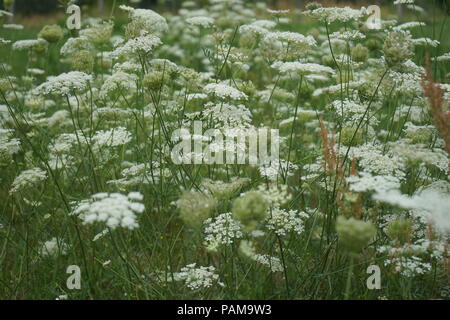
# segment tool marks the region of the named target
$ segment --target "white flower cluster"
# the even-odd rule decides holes
[[[43,39],[32,39],[28,40],[21,40],[17,41],[12,45],[12,49],[15,50],[20,51],[33,49],[35,47],[42,45],[46,45],[47,43],[47,41]]]
[[[271,256],[266,254],[260,254],[256,253],[252,242],[246,240],[242,240],[239,249],[241,253],[250,259],[266,266],[269,267],[272,272],[283,272],[283,267],[280,260],[276,257]]]
[[[268,267],[269,267],[272,272],[281,272],[283,271],[283,267],[279,258],[275,257],[265,254],[254,254],[251,258],[255,261]]]
[[[273,21],[267,22],[266,20],[262,21],[258,20],[251,23],[240,26],[239,30],[241,34],[249,34],[253,36],[264,36],[269,34],[271,29],[274,27]]]
[[[444,54],[433,59],[435,59],[435,60],[440,62],[449,61],[450,59],[450,52],[448,52]]]
[[[367,107],[356,101],[347,99],[341,100],[335,100],[331,103],[331,107],[339,116],[343,118],[345,122],[350,124],[358,122],[365,111]]]
[[[51,116],[47,118],[43,118],[41,122],[46,124],[51,128],[64,125],[70,121],[70,115],[69,111],[65,110],[56,110]]]
[[[212,265],[207,267],[203,266],[197,267],[196,263],[192,263],[182,268],[179,273],[174,274],[174,279],[180,281],[184,281],[186,285],[189,289],[194,290],[205,289],[210,287],[219,280],[219,276],[215,273],[215,269]],[[218,285],[224,285],[219,282]]]
[[[443,91],[444,91],[443,94],[444,100],[450,103],[450,84],[441,83],[440,86]],[[450,52],[449,54],[449,60],[450,58]]]
[[[27,72],[34,75],[41,75],[45,74],[45,70],[44,70],[37,68],[29,68],[28,67]]]
[[[160,163],[154,160],[152,164],[142,163],[137,164],[133,163],[126,163],[127,167],[122,170],[121,174],[124,178],[109,180],[106,184],[111,184],[116,186],[122,190],[126,190],[133,186],[136,186],[141,184],[158,183],[161,175],[168,174],[169,168],[160,169]]]
[[[380,253],[388,254],[388,256],[384,263],[387,266],[392,266],[395,271],[406,277],[413,277],[427,273],[432,270],[431,262],[425,262],[431,259],[441,260],[448,255],[448,249],[444,243],[436,241],[432,241],[424,239],[420,239],[417,243],[409,244],[410,243],[405,244],[401,247],[385,245],[380,247],[376,250]]]
[[[317,19],[321,21],[326,21],[327,23],[331,23],[337,21],[343,22],[347,22],[352,20],[356,20],[360,19],[366,15],[368,11],[364,7],[359,10],[348,7],[320,7],[313,10],[308,10],[302,13],[312,18]]]
[[[2,28],[6,29],[15,30],[23,30],[24,28],[24,26],[20,24],[4,24],[3,23]]]
[[[317,44],[315,39],[311,36],[303,36],[305,35],[299,33],[293,32],[283,31],[285,32],[272,32],[266,35],[265,39],[263,40],[267,41],[271,41],[276,40],[283,42],[290,43],[297,45],[309,47],[313,47]]]
[[[55,237],[50,240],[45,242],[42,247],[40,253],[41,257],[53,257],[58,255],[62,255],[66,254],[69,247],[66,243],[61,240]]]
[[[210,103],[205,104],[205,109],[203,113],[206,119],[210,119],[208,118],[211,117],[215,124],[221,127],[236,127],[247,128],[251,127],[252,115],[249,109],[243,105],[231,105],[226,103],[216,104]]]
[[[285,184],[276,184],[274,183],[267,186],[264,184],[258,186],[258,191],[265,199],[270,205],[274,207],[279,207],[286,203],[292,199],[292,195],[288,192],[288,186]]]
[[[333,85],[326,87],[322,87],[315,89],[312,95],[314,97],[320,96],[320,95],[328,93],[329,94],[336,94],[340,92],[342,88],[343,87],[339,84],[335,85]],[[349,81],[346,85],[347,88],[352,89],[361,87],[367,81],[360,80],[356,80],[358,81]]]
[[[419,192],[412,196],[403,195],[399,190],[392,190],[384,192],[378,192],[372,197],[376,200],[399,206],[403,208],[412,210],[413,213],[426,219],[435,225],[436,229],[444,234],[450,233],[450,195],[446,192],[430,189],[426,189],[420,192]]]
[[[4,123],[4,122],[12,120],[8,107],[5,105],[0,104],[0,125],[3,125]],[[1,132],[6,134],[4,135],[8,135],[8,132],[12,132],[8,129],[2,129],[3,131]],[[3,133],[2,136],[4,136]]]
[[[82,50],[93,50],[93,46],[88,40],[86,37],[78,37],[74,38],[69,38],[64,44],[61,48],[60,51],[61,55],[66,56],[68,56],[78,52]]]
[[[34,168],[28,170],[22,171],[14,180],[10,189],[9,194],[13,194],[23,190],[29,187],[33,187],[33,186],[47,178],[47,172],[39,168]]]
[[[403,158],[412,161],[423,162],[427,164],[432,165],[444,172],[447,172],[448,168],[448,156],[446,152],[440,148],[435,148],[431,149],[421,144],[411,144],[404,140],[406,139],[401,139],[394,142],[390,143],[391,147],[391,152],[395,158],[399,159]]]
[[[408,117],[411,121],[416,123],[423,122],[427,115],[427,111],[425,108],[418,106],[414,106],[402,105],[398,107],[395,113],[394,118],[395,121],[399,121],[402,117]]]
[[[118,193],[101,193],[95,194],[89,199],[79,202],[74,209],[71,214],[76,215],[82,220],[84,224],[91,224],[95,222],[105,222],[108,227],[113,230],[119,227],[130,229],[134,229],[139,226],[136,220],[136,214],[144,212],[145,206],[139,202],[143,200],[143,195],[138,192],[132,192],[127,195],[125,195]]]
[[[130,16],[133,22],[139,23],[143,25],[145,31],[149,33],[161,33],[167,31],[168,27],[166,19],[157,13],[152,10],[148,9],[133,9],[128,7]]]
[[[415,0],[395,0],[393,4],[395,5],[400,4],[414,4]]]
[[[129,94],[132,90],[136,88],[137,76],[134,74],[132,74],[119,71],[114,73],[104,81],[100,91],[100,97],[106,98],[110,93],[114,92],[118,92],[124,95]]]
[[[11,43],[11,40],[3,39],[5,38],[0,38],[0,45],[6,45]]]
[[[268,219],[267,224],[268,229],[273,230],[277,235],[282,236],[286,236],[288,233],[293,232],[299,235],[304,231],[304,223],[303,219],[308,218],[308,214],[304,212],[299,212],[296,210],[286,210],[279,208],[275,208],[271,210],[271,217]]]
[[[414,21],[410,21],[412,22],[407,22],[400,25],[396,26],[391,29],[396,30],[402,30],[409,29],[417,27],[425,26],[427,24],[423,22]]]
[[[385,266],[393,266],[395,271],[406,277],[413,277],[417,275],[421,275],[431,271],[431,264],[421,261],[423,260],[416,256],[409,257],[394,257],[390,259],[385,260]]]
[[[350,185],[350,191],[361,192],[371,191],[380,192],[385,192],[389,190],[396,189],[400,188],[400,180],[394,176],[388,175],[384,175],[372,176],[372,174],[368,172],[358,172],[358,175],[354,175],[347,178],[346,180]]]
[[[352,147],[349,153],[351,156],[359,160],[358,163],[366,172],[370,172],[379,175],[389,176],[391,175],[403,179],[405,175],[404,171],[405,169],[405,163],[403,158],[393,152],[389,152],[383,151],[383,146],[380,145],[367,144],[357,147]],[[342,154],[345,154],[347,148],[343,148],[338,151]]]
[[[61,154],[67,152],[69,152],[73,146],[77,143],[77,139],[76,134],[72,133],[64,133],[60,135],[51,143],[51,147],[52,153],[57,154]]]
[[[393,256],[409,256],[413,254],[420,256],[428,256],[431,258],[439,260],[443,258],[448,254],[450,249],[446,245],[446,244],[440,241],[434,241],[426,239],[420,239],[413,243],[407,243],[400,247],[388,245],[381,246],[376,250],[380,253],[385,253],[392,257]]]
[[[140,56],[144,56],[148,55],[153,52],[155,48],[162,44],[162,43],[159,37],[150,34],[128,40],[125,44],[119,46],[113,51],[113,55],[117,57],[124,56],[124,57],[136,55]]]
[[[366,35],[357,30],[348,30],[350,31],[346,31],[340,32],[340,31],[330,34],[330,39],[336,39],[348,41],[358,40],[365,39],[366,37]]]
[[[186,21],[188,24],[196,26],[200,26],[204,28],[207,28],[213,25],[215,21],[213,18],[205,16],[195,16],[197,17],[193,17],[186,19]]]
[[[68,95],[73,92],[86,90],[88,86],[88,83],[92,80],[92,76],[78,71],[73,71],[61,74],[58,76],[48,78],[47,81],[42,84],[35,89],[35,93],[40,94],[49,95],[47,94]]]
[[[240,190],[251,181],[247,178],[242,178],[232,177],[229,182],[226,182],[219,180],[203,179],[202,183],[202,187],[209,191],[213,196],[220,200],[228,200],[239,194]]]
[[[96,132],[92,139],[94,143],[94,148],[111,147],[115,147],[123,145],[131,141],[132,137],[131,133],[124,127],[113,128],[105,131],[104,130],[100,130]]]
[[[12,13],[5,10],[0,10],[0,17],[9,16],[13,16],[13,15]]]
[[[222,99],[244,100],[248,99],[247,98],[247,95],[239,90],[228,85],[221,83],[209,83],[204,87],[204,91],[209,94],[212,94]]]
[[[420,84],[420,82],[423,76],[421,73],[415,72],[401,72],[391,71],[388,75],[386,80],[386,86],[390,86],[394,85],[394,91],[398,93],[403,95],[408,94],[414,95],[421,94],[423,90]]]
[[[228,245],[232,244],[234,239],[240,239],[243,235],[241,228],[240,223],[232,218],[232,213],[223,213],[214,218],[209,218],[204,221],[205,226],[204,230],[205,236],[204,242],[206,246],[209,250],[215,251],[218,246],[223,245]]]
[[[312,74],[316,74],[327,73],[332,75],[335,74],[334,70],[329,67],[323,66],[319,64],[313,63],[289,62],[283,62],[279,61],[272,64],[272,68],[276,69],[282,73],[289,73]]]
[[[440,45],[440,41],[431,39],[429,38],[424,37],[420,38],[412,39],[412,41],[415,45],[420,46],[426,46],[437,47]]]
[[[2,159],[6,159],[19,152],[20,148],[20,140],[15,138],[11,138],[11,130],[5,129],[0,128],[0,164],[2,160]]]

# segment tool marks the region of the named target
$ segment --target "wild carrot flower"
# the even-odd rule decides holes
[[[144,213],[145,207],[141,202],[143,199],[143,195],[137,192],[132,192],[127,195],[125,195],[118,193],[101,193],[95,194],[89,199],[81,201],[76,205],[71,214],[78,216],[82,220],[84,224],[92,224],[96,222],[101,222],[105,223],[107,227],[113,230],[120,227],[132,230],[139,226],[136,214]]]

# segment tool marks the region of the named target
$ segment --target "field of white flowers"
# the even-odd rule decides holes
[[[81,30],[69,30],[65,23],[44,26],[39,32],[26,33],[21,25],[7,23],[8,12],[0,11],[0,228],[0,299],[450,299],[449,258],[450,207],[449,158],[450,56],[445,12],[430,12],[404,0],[408,18],[398,22],[393,4],[383,9],[379,28],[368,28],[366,8],[325,7],[317,3],[309,3],[301,14],[291,10],[270,10],[265,3],[237,0],[209,0],[202,8],[187,0],[176,14],[137,8],[123,1],[113,7],[109,19],[82,18]],[[253,163],[232,161],[244,144],[229,145],[205,133],[209,129],[226,137],[253,134],[259,129],[279,130],[279,154]],[[182,141],[202,147],[181,153],[182,163],[174,161],[174,148]],[[204,146],[212,147],[214,156],[226,153],[227,162],[204,162]],[[193,135],[195,123],[201,123],[201,133]],[[172,135],[184,127],[183,136]]]

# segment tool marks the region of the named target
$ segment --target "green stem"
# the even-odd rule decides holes
[[[354,258],[352,255],[350,258],[350,265],[348,271],[346,284],[345,295],[345,300],[348,300],[350,295],[351,284],[351,280],[353,275],[354,262]]]
[[[116,0],[114,0],[112,6],[110,16],[110,18],[113,18],[114,13],[116,5]]]
[[[286,184],[287,180],[289,171],[289,167],[290,157],[293,140],[293,135],[294,133],[297,116],[300,100],[301,89],[303,80],[303,75],[301,75],[301,76],[298,89],[295,111],[293,122],[291,130],[288,154],[286,166],[286,171],[284,181]]]

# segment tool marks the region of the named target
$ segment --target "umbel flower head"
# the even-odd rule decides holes
[[[267,215],[268,204],[262,194],[256,191],[251,191],[246,193],[242,196],[238,198],[234,201],[232,210],[233,218],[242,223],[245,231],[251,231],[255,229],[257,225],[265,219]]]
[[[12,131],[5,129],[1,129],[0,127],[0,166],[8,164],[12,159],[13,155],[19,152],[20,148],[20,140],[12,137]]]
[[[36,187],[37,184],[43,181],[47,178],[47,172],[39,168],[33,168],[31,169],[22,171],[14,180],[10,190],[10,194],[14,194],[18,192],[29,188]]]
[[[110,40],[114,25],[111,21],[103,21],[103,22],[91,25],[89,28],[80,31],[80,37],[85,38],[89,41],[94,45],[99,46],[106,45]]]
[[[41,54],[47,51],[48,46],[48,42],[44,39],[40,38],[39,39],[21,40],[17,41],[12,45],[12,49],[18,51],[28,50],[32,50],[36,53]]]
[[[383,46],[383,50],[387,65],[391,67],[402,63],[406,61],[412,57],[414,53],[414,46],[411,35],[409,31],[399,30],[395,30],[388,33]]]
[[[133,38],[142,34],[142,32],[147,33],[159,34],[162,33],[168,29],[168,27],[166,19],[157,13],[149,9],[135,9],[130,7],[122,6],[121,5],[121,9],[129,12],[129,15],[132,21],[126,27],[126,32],[129,38]]]
[[[164,73],[159,71],[156,71],[145,75],[143,81],[146,88],[152,91],[156,91],[160,89],[163,84],[164,80]]]
[[[213,219],[209,218],[205,221],[205,225],[204,232],[205,236],[204,243],[208,250],[212,251],[216,251],[219,246],[224,245],[229,245],[233,243],[234,239],[238,239],[242,237],[241,227],[239,222],[233,220],[231,213],[225,213],[219,215]]]
[[[145,210],[145,206],[139,202],[143,200],[143,195],[138,192],[132,192],[127,195],[125,195],[118,193],[99,193],[95,194],[89,199],[81,201],[72,212],[73,215],[77,215],[83,222],[85,224],[91,224],[95,222],[105,222],[108,227],[112,229],[119,227],[130,229],[134,229],[139,226],[136,220],[136,214],[141,213]]]
[[[180,211],[180,216],[184,223],[190,227],[194,229],[199,230],[206,219],[209,218],[212,212],[217,206],[217,200],[210,196],[204,194],[200,192],[184,192],[179,200],[175,203]]]
[[[224,182],[219,180],[214,181],[209,179],[203,179],[202,185],[215,197],[220,200],[227,200],[232,198],[237,195],[242,187],[251,181],[247,178],[239,178],[233,177],[229,183]]]
[[[353,218],[347,219],[342,216],[338,216],[336,223],[336,230],[339,238],[339,242],[344,249],[351,254],[356,254],[360,252],[372,240],[376,233],[376,229],[372,223],[368,221],[357,220]]]
[[[364,46],[360,44],[358,44],[351,50],[351,54],[353,61],[358,62],[366,62],[369,56],[369,49]]]
[[[49,77],[46,82],[37,87],[34,92],[37,94],[42,94],[46,95],[51,94],[64,95],[68,95],[75,91],[83,91],[87,89],[88,83],[93,77],[82,72],[76,71],[71,71],[73,72],[64,73],[54,77]]]
[[[219,276],[215,273],[216,269],[212,266],[197,266],[195,262],[182,268],[179,273],[175,273],[174,276],[175,280],[184,281],[187,287],[192,290],[205,289],[210,287],[214,284],[218,282]],[[218,285],[224,285],[219,282]]]
[[[79,51],[73,55],[73,59],[71,61],[73,69],[88,74],[92,73],[94,66],[94,58],[91,52],[87,50],[83,50]]]
[[[282,74],[289,73],[296,73],[304,75],[307,74],[329,74],[334,75],[334,70],[328,67],[313,63],[289,62],[284,62],[278,61],[272,64],[272,68],[279,70]]]
[[[114,50],[113,55],[117,57],[125,57],[135,55],[141,56],[145,56],[153,52],[155,48],[162,44],[162,43],[159,37],[148,34],[150,35],[145,35],[135,38],[129,40],[124,44],[119,46]]]
[[[322,7],[322,5],[316,2],[312,2],[306,6],[306,10],[303,14],[314,19],[327,22],[328,23],[332,23],[336,21],[345,22],[353,21],[358,20],[362,18],[366,15],[367,11],[365,7],[363,7],[359,10],[348,7]]]
[[[44,39],[50,43],[55,43],[59,41],[63,36],[63,31],[61,27],[57,25],[47,25],[45,26],[44,26],[40,32],[39,31],[38,37]]]

